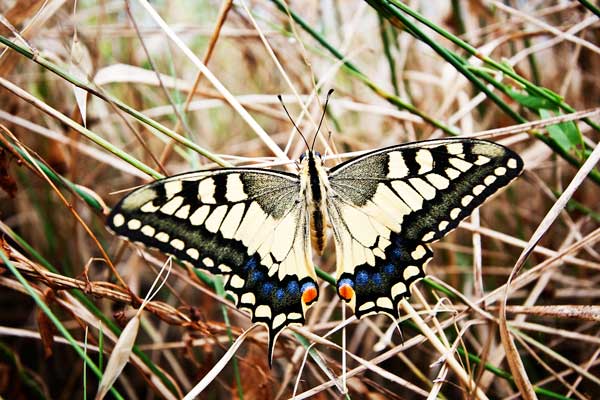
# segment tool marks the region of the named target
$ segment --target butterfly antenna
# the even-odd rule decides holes
[[[307,149],[309,148],[308,142],[307,141],[305,137],[301,131],[295,123],[286,107],[280,94],[278,94],[277,97],[281,104],[289,119],[299,134],[306,145]]]
[[[334,89],[330,89],[327,94],[325,103],[323,108],[323,112],[316,132],[312,143],[311,150],[311,152],[314,147],[319,131],[325,116],[330,96],[334,91]]]

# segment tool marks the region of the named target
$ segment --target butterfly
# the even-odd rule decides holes
[[[336,253],[337,292],[359,318],[376,313],[398,316],[400,300],[410,297],[410,286],[425,275],[425,267],[433,254],[429,244],[441,238],[455,227],[485,200],[520,174],[523,168],[523,160],[510,149],[489,141],[464,138],[430,140],[393,146],[372,151],[327,169],[320,154],[313,150],[317,134],[310,146],[278,95],[285,111],[306,144],[307,150],[299,158],[297,174],[261,168],[224,168],[180,174],[148,184],[127,195],[112,209],[107,221],[108,228],[122,237],[174,256],[186,263],[224,276],[225,289],[234,299],[237,306],[250,312],[253,322],[265,325],[269,333],[268,360],[271,365],[276,338],[287,325],[304,323],[307,310],[318,298],[318,287],[312,257],[312,248],[321,256],[326,248],[328,226],[332,228]],[[321,125],[332,90],[329,90],[317,132]]]
[[[400,300],[410,297],[410,286],[425,275],[425,266],[432,257],[431,243],[443,237],[489,197],[520,174],[523,168],[523,160],[507,147],[488,141],[464,138],[449,138],[402,144],[372,151],[327,169],[320,154],[309,148],[299,159],[299,174],[260,168],[224,168],[184,173],[150,183],[128,194],[113,208],[107,220],[108,227],[118,235],[174,256],[183,262],[224,276],[225,289],[235,300],[237,306],[250,312],[253,322],[266,325],[269,332],[268,358],[271,363],[275,338],[289,324],[304,324],[307,310],[318,298],[319,290],[312,260],[312,248],[320,255],[326,249],[327,228],[331,226],[336,252],[337,295],[347,303],[359,318],[374,313],[398,314]]]

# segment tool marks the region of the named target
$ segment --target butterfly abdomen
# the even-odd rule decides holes
[[[322,256],[326,243],[325,226],[325,217],[321,209],[314,209],[311,214],[311,238],[313,247],[318,254]]]
[[[308,151],[305,158],[304,165],[302,170],[303,184],[305,188],[306,198],[310,219],[310,224],[311,240],[313,247],[318,254],[322,256],[326,243],[326,220],[327,216],[326,211],[326,186],[327,174],[323,167],[322,162],[318,154]]]

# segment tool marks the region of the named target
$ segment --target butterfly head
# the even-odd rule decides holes
[[[321,154],[309,149],[302,153],[299,158],[297,164],[300,174],[309,177],[317,178],[319,176],[323,177],[323,172],[325,169],[323,160]]]
[[[308,149],[303,153],[301,154],[298,160],[298,163],[301,164],[308,162],[311,159],[313,159],[319,163],[322,164],[322,155],[318,152]]]

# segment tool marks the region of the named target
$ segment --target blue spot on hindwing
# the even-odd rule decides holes
[[[256,261],[253,256],[246,262],[242,268],[244,271],[249,272],[256,269]]]
[[[351,279],[347,278],[343,278],[338,281],[338,288],[342,287],[343,285],[347,285],[351,287],[352,288],[354,288],[354,283]]]
[[[380,286],[382,283],[382,278],[380,273],[376,273],[372,275],[372,281],[374,285]]]
[[[255,282],[253,283],[260,282],[264,279],[264,273],[260,271],[256,270],[250,274],[250,281]]]
[[[306,282],[302,285],[301,290],[302,294],[303,293],[308,289],[312,287],[316,287],[314,283],[312,282]]]
[[[399,260],[402,256],[402,252],[400,248],[401,247],[395,247],[391,249],[390,254],[390,258],[394,261],[395,261]]]
[[[355,280],[357,285],[360,286],[365,286],[367,285],[369,280],[369,276],[367,272],[363,270],[364,271],[360,271],[356,274],[356,278]]]
[[[277,301],[281,302],[284,298],[286,294],[284,290],[280,288],[275,291],[275,297]]]
[[[396,267],[392,264],[390,263],[385,265],[382,267],[384,273],[388,275],[392,275],[395,273],[396,269]]]
[[[290,296],[294,298],[296,298],[301,295],[300,294],[300,289],[299,284],[297,281],[293,280],[288,283],[287,287],[287,291]]]
[[[262,285],[261,289],[263,296],[268,297],[270,297],[272,292],[274,288],[274,286],[272,283],[268,282],[264,282]]]

